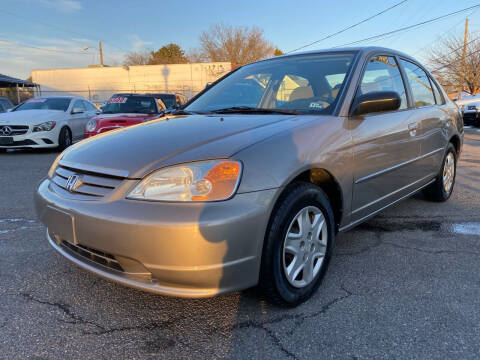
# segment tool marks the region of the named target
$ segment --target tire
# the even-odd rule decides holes
[[[449,199],[453,191],[456,175],[457,154],[453,144],[449,143],[443,159],[441,169],[434,182],[424,190],[424,194],[428,200],[438,202],[443,202]]]
[[[69,147],[72,143],[72,138],[70,130],[66,127],[63,127],[60,132],[59,137],[58,144],[58,150],[62,151]]]
[[[271,216],[264,243],[260,273],[259,287],[266,299],[275,304],[293,307],[298,305],[310,298],[318,288],[329,264],[335,236],[335,227],[333,211],[327,196],[320,188],[310,183],[299,182],[291,185],[285,190],[285,195],[280,198],[279,202]],[[304,225],[308,231],[302,230],[299,225],[303,214],[310,223]],[[315,228],[315,224],[320,225],[323,216],[324,224]],[[308,268],[314,269],[310,272],[303,272]],[[304,268],[298,270],[302,263]],[[323,258],[318,254],[323,253]],[[288,272],[290,268],[290,276]]]

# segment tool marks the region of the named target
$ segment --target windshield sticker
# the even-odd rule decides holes
[[[323,109],[323,104],[315,102],[311,102],[309,106],[309,108],[314,109],[319,109],[319,110]]]
[[[114,97],[110,99],[106,102],[109,103],[126,103],[127,99],[126,97]]]
[[[29,103],[42,103],[46,101],[48,99],[30,99],[26,102]]]

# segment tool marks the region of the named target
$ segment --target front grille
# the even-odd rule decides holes
[[[90,172],[60,165],[58,166],[52,179],[53,183],[64,190],[69,191],[72,195],[77,194],[94,198],[100,198],[106,196],[118,186],[122,182],[123,178],[114,176]],[[68,179],[74,175],[78,176],[77,184],[70,191],[67,187]]]
[[[121,266],[114,256],[99,250],[87,247],[79,244],[75,245],[70,243],[66,241],[62,241],[61,246],[70,250],[76,253],[81,256],[97,263],[106,267],[119,271],[124,272],[123,268]]]
[[[12,131],[8,136],[22,135],[27,133],[29,128],[29,126],[22,125],[0,125],[0,129],[1,129],[5,126],[5,127],[8,126]]]
[[[478,116],[474,113],[464,113],[463,116],[464,120],[475,120],[477,117]]]

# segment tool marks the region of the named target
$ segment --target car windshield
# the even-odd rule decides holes
[[[115,96],[108,100],[106,104],[103,108],[103,113],[132,113],[153,114],[158,112],[156,104],[156,100],[152,97],[140,96]]]
[[[249,113],[258,112],[259,114],[278,113],[315,114],[331,114],[334,110],[338,95],[350,70],[355,53],[338,52],[340,53],[307,54],[268,60],[244,66],[208,90],[185,108],[185,112],[204,113],[221,112],[228,113]]]
[[[32,110],[50,110],[67,111],[71,100],[71,98],[35,98],[26,101],[15,108],[13,111]]]

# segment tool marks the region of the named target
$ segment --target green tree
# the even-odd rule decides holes
[[[151,65],[156,64],[173,64],[188,63],[188,59],[185,54],[184,50],[178,45],[173,43],[171,43],[162,47],[156,51],[151,51],[151,57],[147,63]]]

